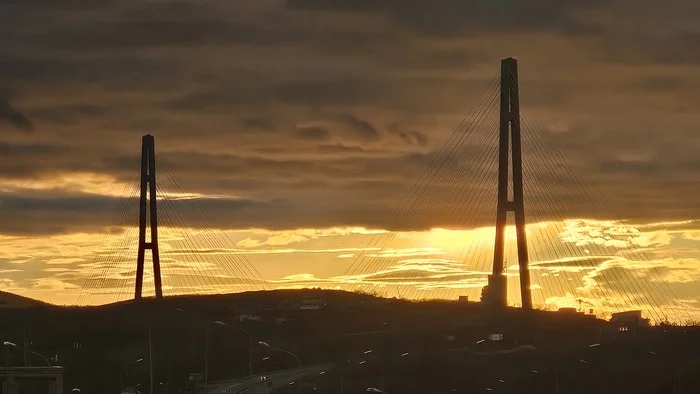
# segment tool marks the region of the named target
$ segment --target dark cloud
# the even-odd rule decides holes
[[[380,14],[400,26],[426,34],[443,37],[496,31],[557,30],[567,32],[585,32],[595,27],[582,23],[576,16],[576,11],[592,8],[601,3],[600,1],[571,0],[554,2],[546,0],[493,2],[486,0],[464,2],[459,0],[438,0],[430,2],[424,2],[420,0],[388,0],[382,1],[360,0],[286,0],[287,7],[294,9],[367,14]]]
[[[328,140],[330,137],[330,133],[327,128],[319,127],[304,127],[306,128],[301,128],[296,131],[297,137],[304,140],[319,141]]]
[[[367,121],[361,119],[351,114],[343,114],[336,117],[342,125],[347,127],[349,131],[361,141],[372,141],[380,138],[380,133],[377,128]]]
[[[201,3],[183,0],[171,1],[143,1],[103,2],[97,4],[78,6],[57,10],[56,16],[68,18],[68,12],[84,17],[69,24],[55,17],[52,21],[53,28],[48,35],[47,29],[33,31],[26,36],[29,43],[64,50],[100,51],[106,48],[117,50],[128,48],[177,47],[202,44],[245,44],[256,45],[279,44],[298,41],[304,38],[296,33],[237,18],[236,9],[243,11],[247,7],[230,4],[226,1]],[[53,10],[40,7],[37,11],[49,12]],[[30,21],[32,16],[25,16],[25,22]]]
[[[659,170],[660,165],[658,162],[644,161],[632,161],[611,160],[607,161],[604,161],[599,164],[602,172],[622,173],[627,172],[637,174],[644,176],[652,175]]]
[[[45,182],[76,173],[93,172],[132,182],[137,178],[140,135],[150,133],[157,136],[158,162],[163,188],[175,188],[173,175],[185,190],[241,198],[229,215],[221,201],[202,200],[226,225],[277,228],[347,225],[387,226],[387,218],[427,167],[432,181],[416,188],[401,212],[411,220],[391,219],[390,228],[492,223],[495,194],[495,139],[497,127],[497,92],[487,88],[503,56],[519,57],[524,143],[528,220],[572,216],[610,217],[581,183],[592,182],[610,200],[615,217],[639,220],[684,219],[700,209],[694,200],[700,142],[697,136],[700,74],[689,65],[695,64],[696,32],[689,28],[695,6],[691,1],[673,0],[661,9],[651,1],[475,1],[271,1],[67,1],[27,0],[0,3],[0,88],[7,99],[0,106],[0,120],[13,128],[29,131],[36,124],[37,133],[4,133],[0,142],[0,176],[2,181]],[[107,203],[92,195],[59,196],[65,189],[36,193],[18,186],[7,189],[5,232],[25,232],[38,227],[52,233],[87,228],[90,212],[97,227],[109,225]],[[475,102],[491,105],[458,149],[448,143],[443,156],[436,152]],[[481,106],[466,121],[476,120]]]
[[[276,128],[273,121],[271,119],[261,118],[245,118],[240,121],[240,127],[247,128],[256,130],[269,131],[274,131]]]
[[[54,124],[69,125],[81,124],[87,119],[96,119],[105,114],[104,108],[87,104],[74,104],[76,105],[54,106],[47,108],[38,108],[31,111],[31,115],[37,122]]]
[[[57,234],[72,230],[104,232],[109,226],[137,226],[138,199],[134,196],[126,196],[119,198],[85,194],[81,195],[68,195],[64,193],[27,193],[23,195],[4,195],[0,197],[0,215],[6,223],[15,223],[0,231],[12,234]],[[185,199],[163,200],[160,205],[160,225],[175,227],[188,224],[193,227],[215,226],[219,223],[227,223],[235,216],[241,217],[241,224],[251,220],[255,213],[267,211],[280,214],[289,208],[289,202],[281,201],[258,201],[247,199]],[[212,217],[203,217],[199,207],[213,213]],[[42,225],[38,228],[32,219],[41,220]],[[116,219],[123,214],[126,221],[121,223]],[[224,212],[228,212],[228,218],[224,218],[219,215]],[[242,226],[250,227],[250,223]]]
[[[409,145],[413,145],[424,146],[428,144],[428,137],[424,134],[420,132],[414,130],[410,130],[406,131],[402,130],[399,125],[394,124],[388,127],[388,129],[391,133],[397,136],[404,141]]]
[[[110,151],[108,146],[91,145],[88,149],[85,145],[93,141],[74,141],[62,143],[0,143],[0,153],[4,157],[0,162],[0,174],[5,179],[21,179],[37,181],[43,177],[52,177],[62,173],[78,173],[88,171],[111,174],[123,179],[133,179],[133,175],[138,168],[139,159],[136,154],[129,155],[119,152]],[[96,160],[89,163],[82,162],[81,158],[90,157]]]
[[[341,79],[339,80],[315,81],[305,81],[295,82],[280,86],[278,90],[279,97],[283,101],[315,107],[332,107],[342,105],[352,105],[367,104],[370,97],[373,93],[379,91],[381,82],[376,82],[359,79]]]
[[[31,121],[24,115],[12,107],[9,102],[0,99],[0,120],[9,124],[15,128],[27,132],[33,131],[33,125]]]

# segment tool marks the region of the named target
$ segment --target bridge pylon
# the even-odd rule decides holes
[[[138,252],[135,288],[135,300],[139,301],[142,297],[145,259],[145,251],[150,249],[152,258],[155,292],[156,299],[162,298],[162,285],[158,241],[158,223],[156,185],[155,156],[155,144],[153,136],[149,134],[142,137],[141,167],[140,190],[140,206],[139,229]],[[146,237],[147,227],[150,227],[150,241],[146,242]]]
[[[507,279],[504,273],[504,253],[505,235],[508,212],[513,212],[515,220],[522,308],[527,309],[532,309],[532,302],[530,286],[529,260],[527,247],[525,215],[524,211],[520,122],[518,78],[517,60],[513,58],[502,59],[501,65],[500,96],[499,166],[498,171],[498,195],[495,244],[494,249],[493,272],[488,278],[488,285],[482,290],[482,302],[500,307],[507,307]],[[509,163],[512,162],[512,201],[509,197]]]

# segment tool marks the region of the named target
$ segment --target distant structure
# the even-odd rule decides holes
[[[633,310],[631,311],[626,311],[614,313],[612,315],[610,321],[612,324],[618,327],[619,331],[623,332],[632,330],[633,331],[639,328],[649,327],[649,320],[642,317],[642,310]]]
[[[488,284],[482,291],[482,302],[495,306],[502,307],[507,306],[507,280],[504,274],[504,248],[507,213],[514,211],[516,230],[522,309],[532,309],[532,302],[530,288],[529,260],[527,247],[524,210],[519,100],[517,60],[513,58],[508,58],[501,61],[500,100],[499,166],[498,187],[498,198],[493,267],[493,274],[488,277]],[[509,202],[509,138],[512,145],[512,182],[513,200]]]
[[[576,308],[568,307],[563,307],[558,309],[558,312],[561,313],[569,314],[573,315],[579,313],[580,313]]]
[[[140,300],[142,296],[144,273],[145,251],[151,250],[153,266],[155,293],[156,298],[159,299],[163,297],[158,242],[158,232],[156,182],[155,161],[155,146],[154,137],[150,134],[142,137],[141,168],[140,191],[140,207],[138,253],[135,288],[135,300]],[[146,242],[146,235],[147,223],[149,224],[150,230],[150,242]]]

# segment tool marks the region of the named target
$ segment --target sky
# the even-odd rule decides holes
[[[497,110],[494,104],[481,119],[469,110],[489,100],[502,57],[518,58],[525,173],[525,200],[535,305],[546,309],[572,305],[600,314],[639,307],[659,321],[669,310],[700,321],[700,225],[698,211],[700,69],[698,3],[690,0],[543,1],[379,0],[4,0],[0,6],[0,289],[60,304],[107,302],[130,297],[135,259],[140,138],[147,132],[155,136],[161,197],[161,250],[166,294],[309,286],[358,289],[396,297],[478,299],[491,265],[495,210],[495,161]],[[411,188],[457,130],[468,137],[444,164],[420,194]],[[506,253],[511,303],[518,304],[517,260],[511,228]]]

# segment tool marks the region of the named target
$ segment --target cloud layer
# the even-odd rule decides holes
[[[692,1],[672,0],[661,11],[652,2],[610,1],[513,2],[407,1],[358,1],[266,0],[253,3],[233,0],[94,1],[90,2],[33,0],[0,4],[2,38],[0,90],[7,98],[0,106],[3,157],[0,178],[44,182],[81,172],[107,175],[119,182],[132,181],[137,172],[139,137],[146,132],[156,135],[160,159],[175,171],[179,183],[189,192],[237,197],[227,202],[203,200],[230,227],[294,228],[345,225],[379,227],[428,164],[469,107],[477,102],[498,70],[498,59],[513,55],[521,60],[522,115],[540,132],[529,143],[533,146],[556,146],[569,161],[575,173],[595,184],[611,202],[611,213],[589,211],[588,216],[659,220],[692,218],[698,207],[692,198],[698,165],[696,132],[699,76],[694,48],[699,32],[689,16],[699,7]],[[13,234],[43,228],[64,233],[86,228],[84,211],[92,213],[92,226],[107,226],[108,201],[102,196],[82,195],[59,190],[37,194],[14,188],[4,199],[2,232]],[[417,227],[485,224],[489,217],[469,223],[450,223],[449,216],[429,210]],[[451,193],[461,200],[474,198],[478,172],[460,178]],[[497,119],[494,113],[479,124],[488,133]],[[573,209],[563,209],[554,216],[573,216]],[[460,153],[464,158],[493,144]],[[242,201],[248,201],[248,214],[239,214]],[[491,206],[483,204],[473,209],[487,212]],[[537,164],[536,151],[525,158]],[[34,127],[35,134],[14,133]],[[541,170],[533,164],[533,180]]]

